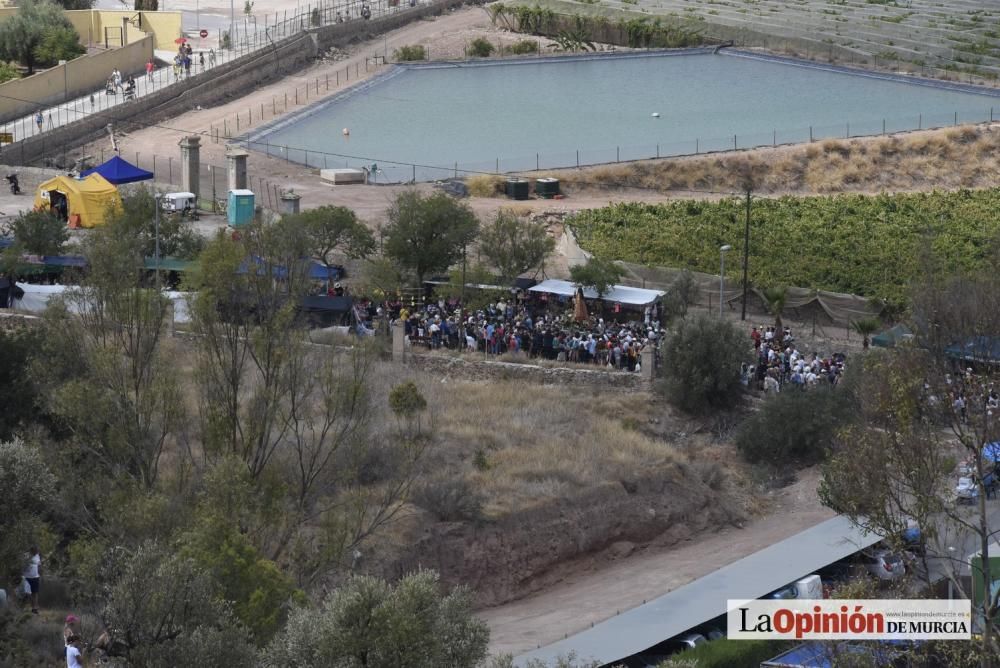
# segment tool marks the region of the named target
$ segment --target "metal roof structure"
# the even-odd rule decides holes
[[[658,299],[666,294],[664,291],[647,289],[621,285],[613,285],[601,298],[606,302],[617,302],[623,304],[639,306],[645,306],[653,303]],[[548,279],[528,289],[532,292],[539,292],[571,297],[576,293],[576,285],[570,282],[556,279]],[[584,297],[588,299],[598,299],[597,291],[587,287],[584,291]]]
[[[563,640],[516,657],[514,665],[523,666],[533,658],[549,662],[574,652],[579,659],[609,664],[647,650],[659,643],[727,613],[727,600],[748,600],[757,599],[838,560],[881,541],[881,536],[865,533],[844,516],[837,516],[735,562],[697,580]]]

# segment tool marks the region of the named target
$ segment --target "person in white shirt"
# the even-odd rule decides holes
[[[66,660],[67,668],[83,668],[82,652],[79,648],[80,640],[80,636],[76,635],[71,635],[67,641],[66,650]]]
[[[32,612],[38,615],[38,593],[40,589],[40,569],[41,559],[39,551],[36,546],[31,546],[27,563],[23,572],[23,576],[30,587],[31,595]]]

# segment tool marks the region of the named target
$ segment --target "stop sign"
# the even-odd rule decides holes
[[[209,33],[207,29],[204,29],[200,30],[199,34],[201,38],[205,38],[207,37]]]

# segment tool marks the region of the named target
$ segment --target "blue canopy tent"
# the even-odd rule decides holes
[[[113,185],[118,185],[153,179],[154,174],[129,163],[116,155],[101,165],[81,173],[79,177],[84,178],[93,173],[97,173]]]

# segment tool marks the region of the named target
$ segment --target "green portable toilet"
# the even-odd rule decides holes
[[[229,195],[227,211],[228,217],[228,224],[233,227],[239,227],[248,225],[254,218],[255,203],[254,202],[254,194],[251,190],[245,189],[229,190]]]

